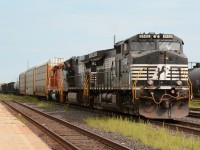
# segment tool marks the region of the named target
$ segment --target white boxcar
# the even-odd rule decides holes
[[[46,64],[41,65],[37,67],[36,66],[35,73],[35,95],[38,96],[46,96],[47,91],[46,86],[47,88],[47,83],[48,67],[48,63],[44,63]]]
[[[35,69],[35,95],[38,96],[44,96],[46,97],[48,93],[48,81],[49,81],[48,77],[49,71],[53,66],[58,65],[58,64],[63,62],[65,60],[62,58],[52,58],[54,59],[50,59],[48,62],[38,66]]]
[[[32,68],[28,70],[27,69],[26,76],[26,95],[32,95],[33,96],[35,92],[34,84],[35,78],[35,67]]]
[[[19,77],[19,93],[23,95],[27,94],[26,93],[26,72],[24,72],[20,74]]]

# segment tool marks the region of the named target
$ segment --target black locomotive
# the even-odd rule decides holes
[[[0,91],[1,93],[10,94],[18,94],[19,93],[18,88],[17,82],[9,82],[11,83],[6,83],[0,84]]]
[[[188,60],[183,51],[183,40],[172,34],[160,34],[150,33],[148,34],[139,34],[115,44],[113,49],[101,50],[79,57],[74,57],[64,62],[63,69],[62,67],[64,77],[66,78],[63,92],[64,98],[69,103],[74,103],[98,108],[99,109],[106,109],[129,113],[132,114],[138,114],[150,118],[166,119],[171,118],[181,118],[187,116],[189,112],[188,103],[190,96],[190,85],[188,81]]]

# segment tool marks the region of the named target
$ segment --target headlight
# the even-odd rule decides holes
[[[182,85],[182,81],[178,80],[179,81],[176,81],[177,86],[181,86]]]
[[[154,80],[148,80],[147,83],[149,86],[152,86],[154,82],[152,81]]]

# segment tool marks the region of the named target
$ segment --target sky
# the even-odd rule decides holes
[[[87,54],[97,50],[113,48],[113,37],[116,36],[116,42],[130,37],[143,32],[147,33],[152,32],[173,34],[184,40],[184,52],[188,58],[189,61],[195,61],[200,62],[200,48],[198,47],[200,42],[200,0],[122,0],[86,0],[82,1],[62,0],[0,0],[0,63],[1,67],[0,76],[0,83],[12,82],[17,80],[19,74],[26,69],[47,61],[51,58],[56,57],[67,59],[73,56],[78,56]]]

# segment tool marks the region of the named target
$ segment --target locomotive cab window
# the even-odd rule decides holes
[[[156,45],[155,42],[132,42],[130,45],[132,51],[145,50],[155,50],[156,49]]]
[[[119,54],[121,53],[121,45],[117,45],[119,46],[116,46],[116,53]]]
[[[181,50],[181,46],[179,42],[159,42],[159,50]]]

